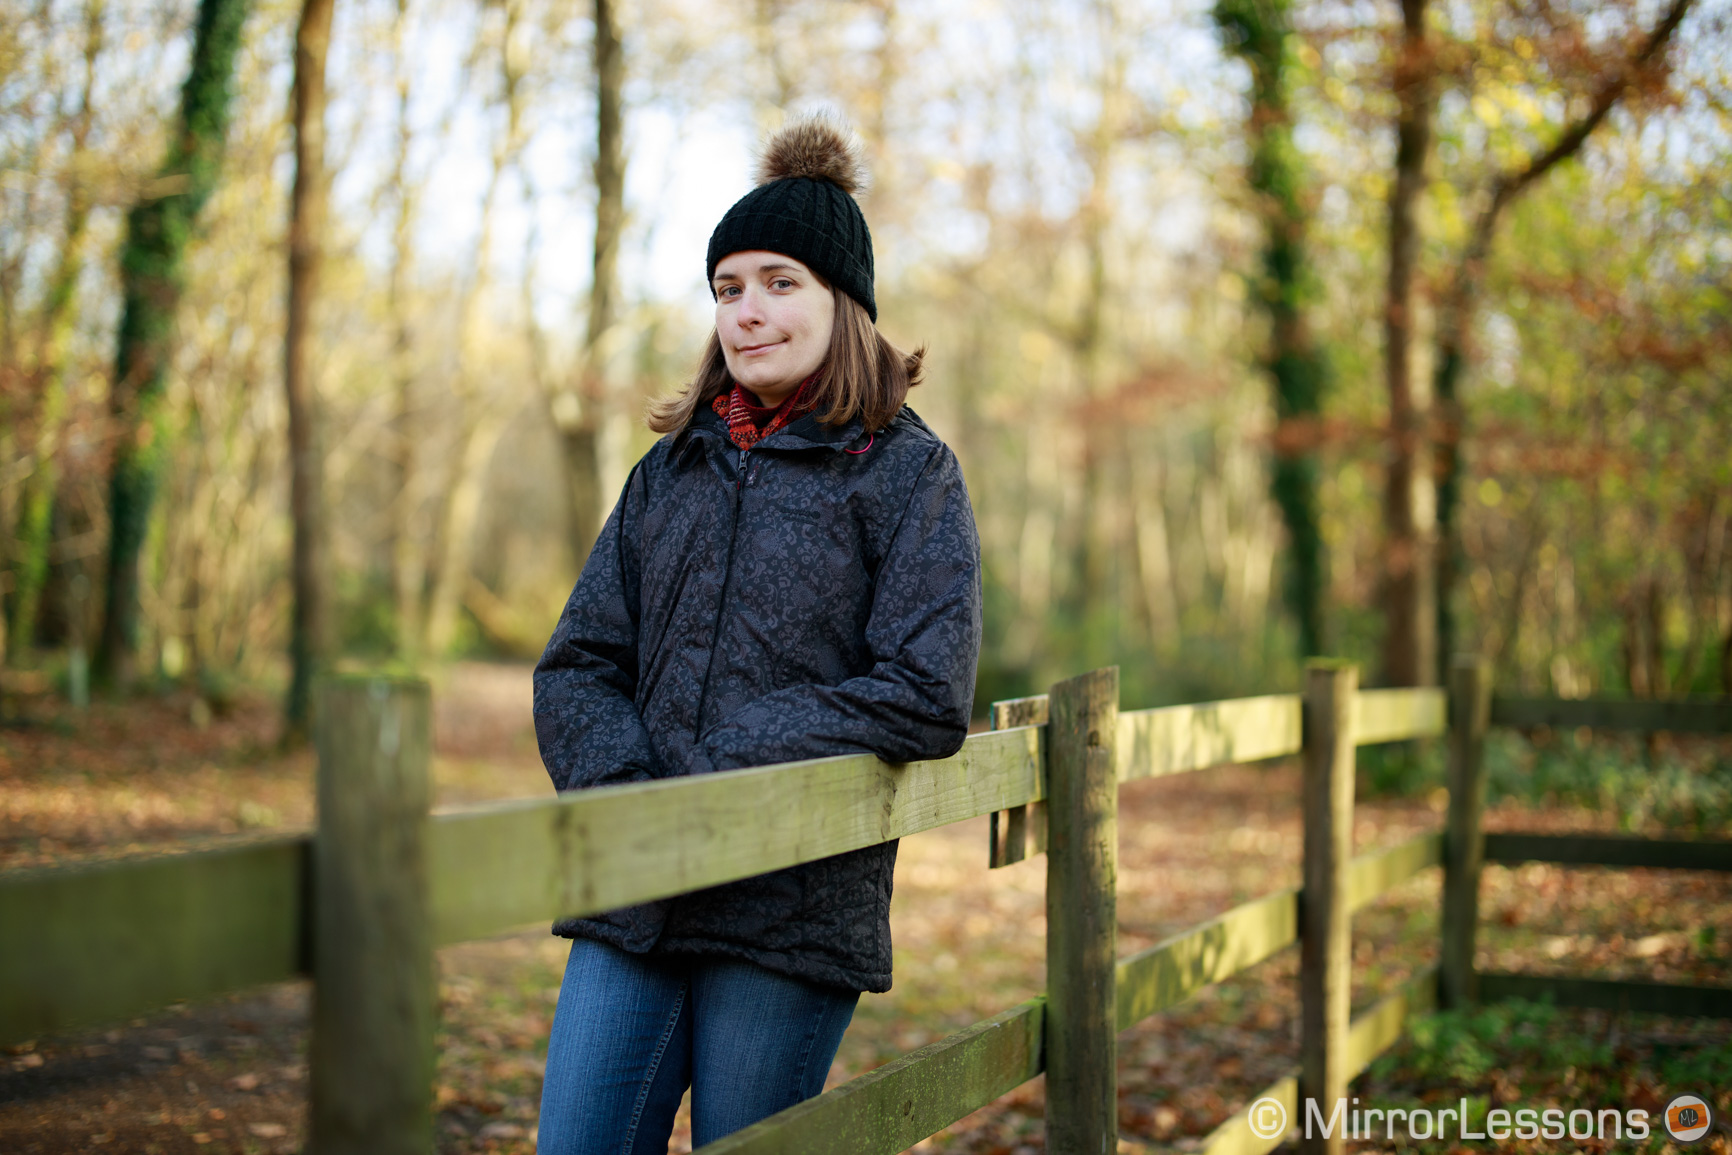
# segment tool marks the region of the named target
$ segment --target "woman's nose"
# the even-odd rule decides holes
[[[743,326],[753,326],[763,323],[762,303],[757,294],[751,288],[747,288],[741,295],[737,309],[737,322]]]

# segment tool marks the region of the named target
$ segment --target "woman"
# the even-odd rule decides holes
[[[756,187],[726,212],[709,243],[708,266],[717,324],[695,379],[681,395],[652,409],[650,426],[665,435],[634,469],[589,558],[535,674],[535,721],[543,759],[560,791],[867,751],[894,762],[949,756],[967,733],[981,632],[978,542],[961,472],[951,452],[902,401],[921,374],[921,354],[902,355],[876,331],[871,238],[854,196],[860,165],[844,135],[824,121],[803,121],[770,142]],[[552,1029],[538,1141],[542,1153],[664,1153],[680,1097],[691,1086],[693,1142],[701,1146],[819,1092],[861,991],[887,991],[892,978],[888,911],[896,846],[891,842],[667,900],[555,925],[574,941]]]

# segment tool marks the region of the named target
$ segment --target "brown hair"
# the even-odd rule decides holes
[[[923,369],[924,347],[907,354],[896,349],[876,328],[864,307],[847,294],[833,287],[834,319],[828,354],[817,375],[812,400],[822,424],[836,426],[860,416],[866,431],[876,431],[888,426],[902,407],[909,389],[920,383]],[[647,419],[651,429],[661,434],[685,429],[699,408],[733,388],[718,336],[713,330],[694,378],[680,394],[650,403]]]

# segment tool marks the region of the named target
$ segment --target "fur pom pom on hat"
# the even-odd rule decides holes
[[[858,145],[844,128],[820,115],[795,121],[782,129],[767,143],[758,168],[758,186],[733,205],[715,228],[708,246],[707,277],[712,283],[718,262],[733,252],[762,250],[794,257],[861,304],[876,322],[873,251],[869,229],[853,194],[865,186],[866,174]]]
[[[859,144],[845,128],[828,118],[817,116],[794,122],[777,133],[768,143],[758,166],[756,183],[761,186],[784,179],[803,178],[828,181],[851,195],[862,191],[866,183],[866,169]]]

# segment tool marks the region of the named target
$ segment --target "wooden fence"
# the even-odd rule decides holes
[[[1115,669],[1057,684],[1049,695],[994,705],[994,732],[972,736],[953,758],[894,766],[870,756],[830,758],[429,815],[430,707],[424,683],[378,679],[331,680],[318,699],[319,828],[313,836],[240,841],[214,849],[70,867],[0,873],[0,1044],[135,1014],[168,1003],[311,974],[315,982],[309,1151],[423,1154],[431,1149],[435,947],[551,920],[671,896],[990,813],[992,865],[1047,854],[1047,993],[707,1147],[704,1152],[897,1153],[1040,1074],[1046,1073],[1049,1151],[1111,1152],[1116,1142],[1114,1034],[1298,942],[1301,947],[1301,1066],[1266,1092],[1296,1125],[1301,1094],[1328,1103],[1424,1009],[1474,998],[1551,997],[1564,1004],[1732,1015],[1732,990],[1474,973],[1472,962],[1479,870],[1485,860],[1732,868],[1732,843],[1480,834],[1486,725],[1600,725],[1732,733],[1732,709],[1722,704],[1491,701],[1482,666],[1462,663],[1449,690],[1359,690],[1352,667],[1313,663],[1303,693],[1121,713]],[[1304,757],[1304,886],[1254,900],[1129,958],[1116,958],[1116,789],[1121,782],[1296,754]],[[1451,800],[1447,828],[1358,858],[1350,855],[1355,746],[1448,734]],[[1446,868],[1441,963],[1349,1022],[1350,914],[1425,869]],[[1207,1138],[1205,1150],[1261,1155],[1284,1138],[1260,1136],[1241,1112]],[[1339,1150],[1341,1133],[1306,1147]]]

